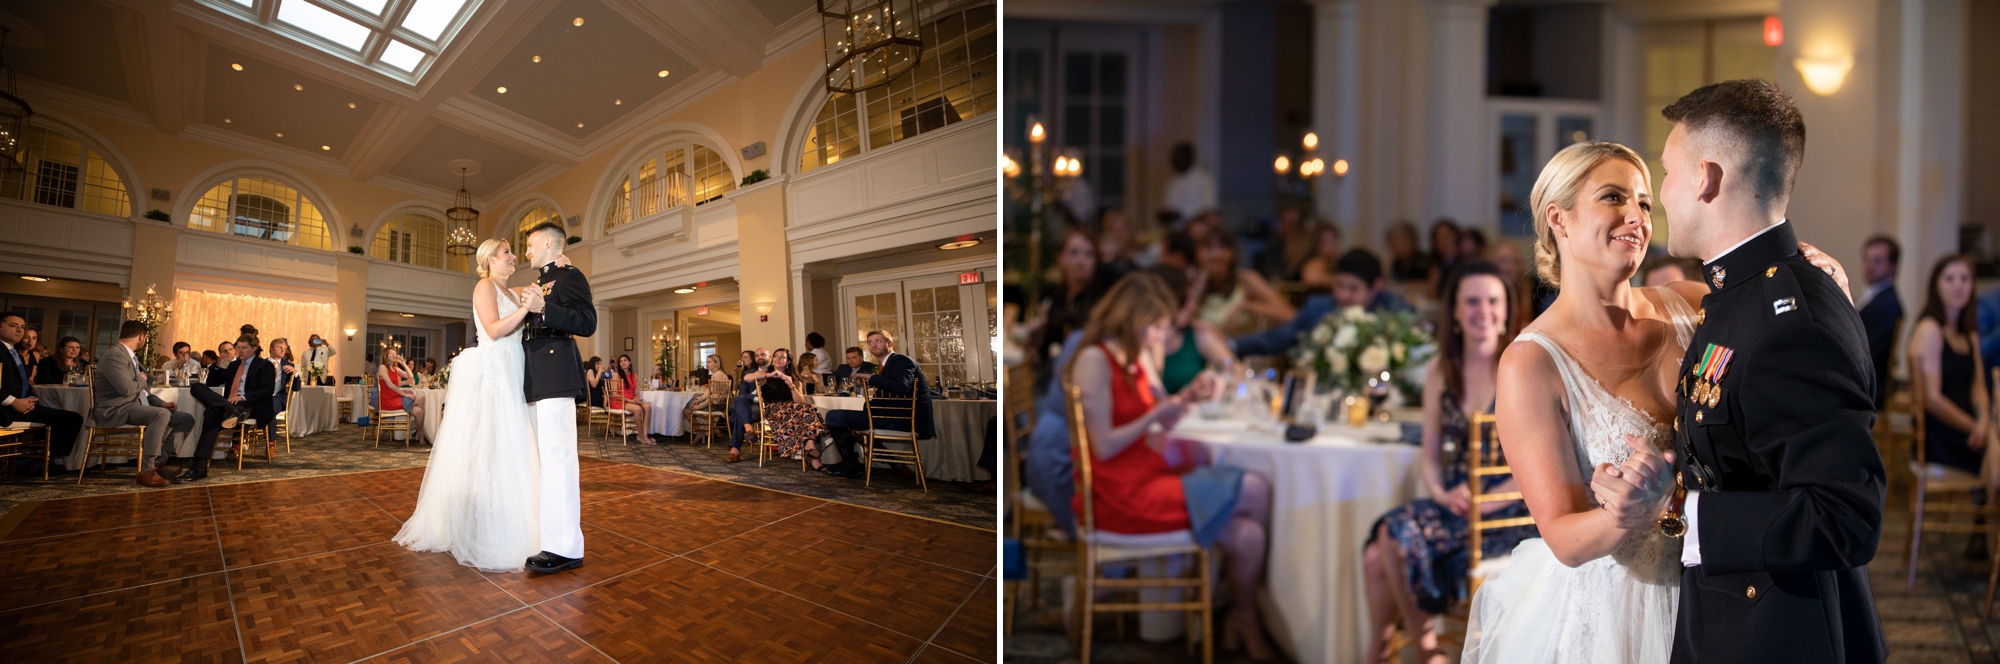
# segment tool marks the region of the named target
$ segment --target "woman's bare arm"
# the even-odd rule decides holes
[[[1421,433],[1422,451],[1419,457],[1420,477],[1431,500],[1444,506],[1455,514],[1463,515],[1469,503],[1462,503],[1449,494],[1452,488],[1444,485],[1442,466],[1442,408],[1441,399],[1444,388],[1444,380],[1436,357],[1426,362],[1423,398]]]
[[[1281,323],[1288,322],[1296,316],[1297,312],[1262,276],[1251,270],[1239,270],[1239,282],[1243,284],[1245,291],[1244,307],[1252,312]]]
[[[1094,454],[1101,459],[1107,459],[1121,452],[1128,446],[1143,439],[1149,426],[1156,422],[1169,423],[1185,409],[1185,405],[1175,400],[1163,400],[1146,414],[1122,426],[1112,427],[1112,382],[1115,376],[1105,353],[1098,347],[1088,347],[1078,351],[1071,361],[1073,365],[1069,379],[1081,387],[1085,427],[1091,441]]]
[[[1565,392],[1557,367],[1547,351],[1531,341],[1514,342],[1502,355],[1497,380],[1497,434],[1512,468],[1514,478],[1544,540],[1558,560],[1570,568],[1613,553],[1629,532],[1619,528],[1604,511],[1594,508],[1588,498],[1587,478],[1580,476],[1575,447],[1566,424],[1563,399]]]
[[[1914,387],[1925,391],[1925,410],[1946,424],[1961,432],[1971,432],[1975,425],[1974,417],[1946,398],[1942,392],[1941,357],[1945,343],[1941,326],[1931,319],[1925,318],[1920,321],[1912,336],[1910,360],[1922,368],[1924,385]]]

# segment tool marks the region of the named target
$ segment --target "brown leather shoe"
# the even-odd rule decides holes
[[[736,449],[731,449],[726,460],[727,463],[736,463],[740,461],[740,450]]]
[[[169,484],[168,480],[160,476],[157,470],[150,470],[138,475],[137,479],[137,483],[142,486],[149,487],[163,487]]]

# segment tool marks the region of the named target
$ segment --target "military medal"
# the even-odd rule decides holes
[[[1708,344],[1701,362],[1693,372],[1698,378],[1695,390],[1694,400],[1710,408],[1716,407],[1719,402],[1721,394],[1720,382],[1726,374],[1728,364],[1733,357],[1733,350],[1713,344]]]

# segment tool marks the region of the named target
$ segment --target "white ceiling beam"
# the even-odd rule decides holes
[[[629,20],[633,25],[704,69],[725,71],[740,79],[763,67],[763,47],[773,36],[774,30],[750,3],[733,0],[719,5],[697,0],[675,0],[643,2],[639,0],[601,0],[605,6]]]

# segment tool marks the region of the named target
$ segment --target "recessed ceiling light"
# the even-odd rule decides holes
[[[276,137],[281,138],[285,135],[281,132],[277,132],[275,133]]]
[[[225,118],[224,121],[226,123],[231,123],[234,121],[233,120],[229,118]]]
[[[956,241],[938,245],[938,248],[942,250],[954,250],[972,247],[981,243],[981,240],[975,239]]]
[[[614,105],[622,105],[622,99],[615,99],[614,101]]]
[[[27,275],[20,275],[20,279],[36,282],[48,282],[50,279],[46,277]]]
[[[231,63],[231,68],[236,71],[243,71],[244,67],[239,63]]]
[[[672,290],[675,294],[686,294],[695,292],[697,290],[693,287],[683,287]]]
[[[399,316],[407,318],[414,318],[415,316],[414,314],[406,313],[400,313]]]
[[[330,151],[330,146],[324,145],[323,144],[322,149],[323,150]]]
[[[507,88],[505,86],[501,86],[497,88],[497,92],[501,94],[505,94],[507,92]]]
[[[582,17],[578,17],[573,20],[572,25],[579,27],[584,24],[584,20]]]
[[[541,62],[542,58],[538,55],[536,55],[531,58],[531,62],[537,63]]]
[[[585,126],[584,123],[577,123],[577,127],[579,128],[583,128]]]
[[[347,104],[347,108],[353,109],[357,108],[357,104],[352,102],[351,102]]]
[[[656,76],[664,78],[669,75],[669,70],[660,70]]]
[[[296,84],[292,87],[296,91],[302,91],[304,87],[300,84]]]

